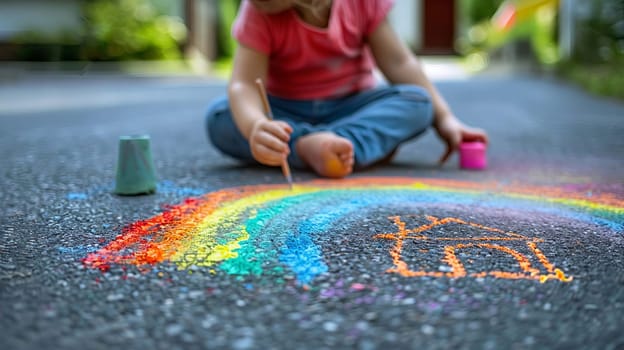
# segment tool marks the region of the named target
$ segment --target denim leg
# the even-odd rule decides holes
[[[268,96],[276,119],[286,121],[293,129],[290,142],[291,152],[287,160],[293,168],[302,168],[306,166],[293,149],[298,138],[307,134],[322,131],[331,131],[350,140],[354,144],[355,168],[359,169],[369,166],[381,160],[397,149],[399,145],[426,131],[433,121],[433,113],[429,95],[424,88],[411,85],[396,85],[381,87],[344,98],[322,101],[295,101]],[[206,120],[206,125],[209,138],[213,145],[223,153],[240,160],[256,162],[251,154],[249,143],[242,135],[233,121],[227,98],[223,97],[213,102],[210,106]]]
[[[428,92],[423,88],[412,85],[396,85],[377,88],[373,90],[361,93],[345,100],[335,107],[333,114],[341,117],[329,123],[330,130],[339,135],[348,139],[353,143],[356,169],[365,168],[383,159],[397,149],[399,145],[418,136],[429,128],[433,121],[433,110]]]
[[[243,137],[233,120],[230,109],[227,97],[221,97],[211,103],[208,109],[206,120],[207,135],[212,144],[221,152],[234,158],[248,162],[256,162],[251,153],[248,141]]]

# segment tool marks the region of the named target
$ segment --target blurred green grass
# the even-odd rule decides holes
[[[603,96],[611,97],[624,100],[624,59],[620,59],[618,62],[614,62],[599,64],[584,65],[572,61],[562,62],[557,69],[560,75],[584,88],[592,93]]]

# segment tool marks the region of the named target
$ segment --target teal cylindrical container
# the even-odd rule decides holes
[[[116,172],[115,193],[121,195],[137,195],[154,193],[156,190],[156,178],[151,151],[150,142],[150,137],[147,135],[133,135],[129,136],[121,136],[119,140],[119,148],[117,166]]]

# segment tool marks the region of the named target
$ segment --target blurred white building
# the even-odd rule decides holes
[[[45,33],[67,30],[79,30],[81,25],[80,18],[81,20],[80,0],[57,0],[53,1],[39,0],[4,0],[0,2],[0,40],[6,41],[24,31],[39,31]]]
[[[395,5],[390,15],[389,19],[395,30],[406,43],[416,52],[423,54],[450,54],[454,52],[454,46],[460,25],[460,17],[458,14],[458,2],[462,0],[395,0]]]

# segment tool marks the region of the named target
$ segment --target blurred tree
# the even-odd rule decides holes
[[[581,18],[576,22],[575,31],[576,35],[572,57],[561,65],[560,69],[561,73],[596,94],[624,99],[624,0],[595,0],[590,3],[584,3],[589,6],[579,13]]]
[[[90,0],[85,3],[84,13],[85,39],[83,47],[83,54],[85,59],[96,61],[109,61],[135,59],[147,60],[154,59],[176,59],[181,57],[179,45],[186,35],[185,27],[180,18],[166,16],[159,14],[148,0]]]
[[[591,3],[590,15],[587,18],[580,20],[576,28],[577,34],[577,40],[573,54],[573,59],[583,63],[601,63],[622,60],[624,56],[624,0],[596,0]]]
[[[241,0],[218,0],[218,15],[218,54],[220,58],[227,58],[232,57],[236,46],[235,42],[231,36],[231,27],[237,13]]]

